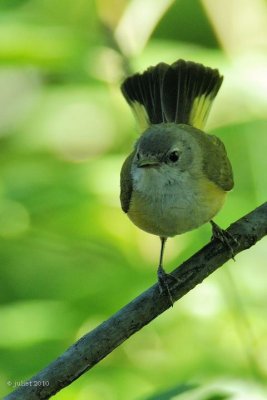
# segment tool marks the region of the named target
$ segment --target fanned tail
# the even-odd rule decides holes
[[[179,60],[170,65],[163,63],[158,64],[157,66],[148,68],[144,73],[131,76],[124,81],[121,87],[122,93],[131,107],[142,130],[146,129],[149,125],[154,124],[173,122],[179,124],[187,124],[203,130],[212,104],[222,83],[223,78],[217,69],[212,69],[197,63]]]

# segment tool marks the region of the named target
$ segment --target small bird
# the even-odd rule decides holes
[[[212,69],[197,63],[181,59],[170,65],[163,63],[149,68],[141,74],[137,73],[124,80],[121,87],[122,93],[132,109],[142,132],[131,153],[126,159],[121,170],[121,190],[120,197],[122,209],[136,226],[149,233],[159,236],[161,240],[161,247],[158,271],[158,280],[160,292],[166,292],[173,305],[170,287],[168,281],[176,279],[171,274],[167,274],[163,267],[163,256],[165,243],[168,238],[193,230],[208,222],[212,224],[213,237],[219,238],[231,249],[229,236],[212,219],[223,206],[227,192],[234,188],[232,168],[224,146],[220,139],[203,131],[211,106],[222,83],[223,78],[217,69]]]

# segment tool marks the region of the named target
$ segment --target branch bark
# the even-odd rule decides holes
[[[42,399],[47,399],[70,384],[100,361],[128,338],[170,307],[168,297],[159,294],[158,285],[155,284],[89,333],[86,334],[49,365],[26,382],[18,389],[6,396],[4,400],[18,400],[25,399],[29,400]],[[172,295],[174,302],[178,300],[231,258],[231,251],[216,239],[210,242],[171,273],[180,281],[172,287]],[[237,239],[237,243],[231,243],[235,255],[249,248],[267,234],[267,202],[231,225],[227,230],[233,237]]]

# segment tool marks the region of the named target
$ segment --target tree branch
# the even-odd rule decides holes
[[[100,361],[128,338],[170,307],[168,297],[159,294],[158,285],[155,284],[116,313],[92,331],[85,335],[68,349],[59,357],[45,368],[34,376],[21,387],[5,397],[6,400],[23,399],[31,400],[38,399],[47,399],[70,384]],[[176,301],[186,294],[227,261],[231,258],[231,251],[216,239],[211,241],[193,256],[178,267],[171,273],[180,281],[172,289],[172,297]],[[227,231],[237,239],[237,243],[232,244],[234,255],[239,253],[249,248],[267,234],[267,202],[231,225]]]

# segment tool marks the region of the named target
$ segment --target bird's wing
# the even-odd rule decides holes
[[[131,168],[132,162],[134,156],[134,152],[132,152],[126,159],[123,165],[121,170],[120,181],[120,198],[122,210],[126,213],[128,212],[130,204],[132,193],[133,188],[132,185]]]
[[[224,145],[221,140],[217,137],[213,135],[198,135],[199,140],[206,140],[205,148],[206,150],[204,154],[203,163],[203,170],[206,176],[225,191],[230,191],[234,185],[232,168],[228,158],[226,150]]]
[[[179,60],[170,65],[161,63],[154,67],[150,67],[143,74],[136,74],[127,78],[122,84],[121,89],[123,94],[133,111],[141,129],[144,130],[151,124],[155,124],[171,122],[179,124],[187,124],[200,129],[203,129],[213,101],[221,85],[223,78],[219,73],[217,69],[212,69],[197,63]]]

